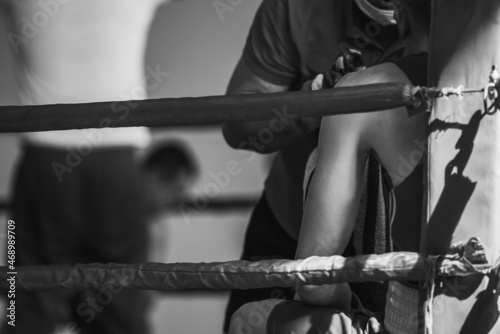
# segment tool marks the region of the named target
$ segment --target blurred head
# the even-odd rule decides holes
[[[395,12],[394,16],[396,20],[400,37],[402,39],[423,37],[427,39],[430,31],[431,13],[431,4],[432,0],[392,0],[395,7]]]
[[[169,204],[175,204],[193,185],[198,176],[198,168],[192,155],[187,146],[180,142],[176,141],[167,141],[156,146],[147,157],[144,163],[145,177],[151,203],[153,208],[160,209]]]

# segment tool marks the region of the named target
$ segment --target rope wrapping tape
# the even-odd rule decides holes
[[[412,105],[415,101],[410,84],[387,83],[350,87],[341,87],[329,90],[276,93],[202,97],[196,98],[172,98],[130,101],[100,102],[96,103],[17,106],[0,106],[0,132],[28,132],[92,128],[145,126],[150,127],[199,125],[219,124],[227,122],[237,122],[267,120],[277,117],[286,120],[293,116],[306,117],[316,117],[329,115],[383,110]]]
[[[7,291],[11,281],[7,279],[14,277],[17,291],[45,291],[62,288],[79,290],[91,287],[98,289],[117,289],[123,287],[132,289],[161,291],[195,289],[248,289],[272,287],[289,287],[301,285],[318,285],[351,282],[401,280],[424,281],[431,276],[447,274],[439,270],[442,265],[450,271],[462,276],[489,273],[489,265],[480,263],[481,272],[472,267],[468,272],[449,269],[455,266],[463,269],[463,262],[469,260],[445,255],[436,267],[437,259],[416,253],[404,252],[397,252],[379,255],[370,255],[346,258],[340,256],[324,257],[313,257],[303,260],[267,260],[254,262],[238,261],[219,263],[182,263],[166,264],[156,263],[134,264],[80,264],[76,265],[17,267],[17,274],[13,276],[7,275],[7,267],[0,267],[0,291]]]

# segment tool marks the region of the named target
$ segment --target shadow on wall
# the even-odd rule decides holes
[[[436,118],[430,125],[430,133],[452,129],[460,129],[462,133],[455,146],[458,151],[456,155],[448,164],[445,171],[445,186],[431,217],[426,231],[428,240],[439,238],[439,243],[435,240],[427,244],[434,245],[443,245],[447,248],[451,243],[453,234],[469,201],[475,190],[477,182],[471,180],[463,174],[474,149],[474,141],[478,132],[481,121],[487,114],[478,109],[471,118],[468,124],[449,123]],[[460,333],[489,333],[498,320],[500,314],[497,307],[499,295],[497,291],[499,282],[499,267],[490,274],[489,283],[487,289],[479,293],[472,309],[468,315]],[[455,278],[451,284],[449,279],[436,289],[436,295],[442,294],[464,300],[470,297],[477,289],[483,280],[483,276]],[[439,254],[447,251],[443,249],[430,248],[426,250],[431,254]]]

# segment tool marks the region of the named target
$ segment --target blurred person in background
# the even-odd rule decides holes
[[[150,134],[147,128],[114,128],[110,118],[103,117],[101,124],[109,128],[28,133],[23,135],[22,151],[13,192],[13,218],[16,222],[17,249],[16,265],[44,265],[100,262],[135,263],[145,262],[148,248],[147,205],[141,170],[135,154],[150,143]],[[118,100],[145,99],[148,92],[165,80],[167,74],[156,66],[145,67],[144,56],[149,29],[157,8],[164,0],[4,0],[0,5],[6,27],[8,41],[14,54],[16,83],[20,102],[25,105],[63,103],[79,103]],[[16,293],[17,316],[16,327],[5,326],[1,333],[149,333],[146,317],[149,302],[147,292],[126,290],[96,291],[91,289],[80,292],[61,290],[42,293]],[[134,104],[122,102],[114,105],[109,114],[126,118]]]
[[[187,197],[190,190],[199,176],[199,167],[194,158],[193,154],[187,145],[177,140],[166,140],[154,145],[146,156],[143,162],[143,169],[148,199],[148,210],[150,217],[150,238],[151,240],[149,261],[156,262],[165,262],[166,246],[165,238],[168,234],[166,231],[166,224],[170,215],[179,212],[178,205]]]

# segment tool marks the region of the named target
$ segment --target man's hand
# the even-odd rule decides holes
[[[340,54],[336,60],[330,71],[318,74],[314,80],[307,81],[303,86],[303,90],[311,90],[315,91],[325,89],[329,89],[334,88],[343,76],[350,73],[360,71],[366,69],[361,52],[350,48],[345,54]]]
[[[317,75],[315,79],[304,82],[302,89],[315,91],[325,89],[329,89],[334,88],[343,76],[349,73],[360,71],[366,69],[363,61],[361,52],[349,48],[349,51],[338,56],[331,70]],[[304,123],[313,131],[319,129],[322,117],[303,118]]]

